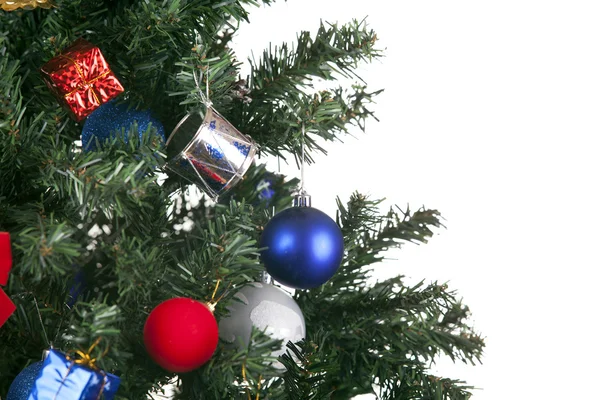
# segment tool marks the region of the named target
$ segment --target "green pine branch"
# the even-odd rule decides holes
[[[153,126],[138,140],[135,134],[125,142],[128,126],[93,152],[82,152],[79,141],[83,124],[72,121],[45,86],[38,71],[40,66],[80,36],[99,46],[127,91],[116,100],[141,109],[150,108],[169,132],[186,112],[203,109],[202,94],[208,81],[210,101],[239,130],[250,135],[261,147],[261,153],[297,158],[303,141],[307,148],[305,162],[312,162],[315,152],[327,152],[323,141],[343,140],[355,125],[364,132],[366,120],[374,117],[370,107],[379,91],[370,91],[357,73],[358,64],[381,58],[376,36],[362,20],[343,25],[321,24],[316,36],[302,31],[295,44],[269,47],[258,61],[249,59],[253,71],[245,80],[240,77],[241,64],[229,45],[241,21],[250,21],[250,7],[272,1],[234,0],[58,0],[56,9],[0,13],[0,230],[11,232],[15,264],[5,289],[18,308],[0,331],[0,395],[5,394],[15,374],[38,359],[49,342],[62,351],[85,350],[98,341],[93,353],[101,367],[122,377],[118,398],[142,399],[176,378],[153,362],[142,344],[143,325],[150,311],[162,301],[179,295],[209,301],[218,283],[216,317],[223,316],[238,287],[258,279],[262,269],[258,247],[261,231],[275,212],[288,206],[297,181],[267,171],[264,166],[251,166],[243,181],[214,204],[193,205],[186,194],[190,183],[171,175],[163,182],[158,175],[172,151],[157,142]],[[277,371],[269,354],[282,343],[254,330],[250,347],[242,349],[220,345],[213,358],[202,368],[180,376],[178,398],[347,399],[362,393],[377,393],[383,399],[467,399],[471,388],[458,381],[428,375],[428,365],[440,355],[471,364],[480,360],[485,341],[470,325],[468,308],[443,284],[407,286],[400,277],[371,285],[366,282],[386,251],[408,243],[426,243],[443,221],[437,211],[425,209],[379,211],[380,202],[355,193],[345,206],[340,201],[337,219],[345,239],[345,257],[338,273],[321,288],[295,293],[309,328],[306,341],[287,344],[288,353],[279,359],[286,371]],[[324,80],[328,89],[315,91],[315,82]],[[263,190],[271,185],[273,198],[265,199]],[[354,85],[339,84],[340,79],[356,81]]]
[[[269,47],[259,61],[250,60],[252,71],[247,80],[249,84],[249,101],[241,102],[233,113],[232,118],[236,125],[266,147],[265,151],[285,158],[285,152],[299,153],[302,140],[300,127],[303,122],[307,132],[328,140],[333,140],[348,132],[350,126],[355,125],[364,130],[364,121],[373,114],[367,106],[380,91],[368,93],[363,85],[356,85],[350,90],[338,88],[311,95],[307,93],[315,79],[335,80],[341,77],[361,79],[356,73],[359,62],[371,61],[381,56],[380,51],[375,48],[376,34],[363,22],[354,21],[340,27],[334,24],[322,25],[313,39],[309,32],[303,32],[298,36],[297,43],[291,48],[285,43],[275,48]],[[310,135],[306,135],[307,161],[311,162],[310,151],[315,150],[325,152]]]

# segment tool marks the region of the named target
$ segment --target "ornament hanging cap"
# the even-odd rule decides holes
[[[293,201],[293,206],[296,207],[311,207],[311,196],[305,191],[307,190],[302,189],[302,190],[295,194]]]

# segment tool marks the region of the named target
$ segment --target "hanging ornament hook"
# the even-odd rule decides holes
[[[305,159],[305,125],[303,121],[302,125],[301,138],[301,163],[300,161],[301,172],[300,193],[304,193],[306,192],[304,188],[305,178],[305,173],[304,175],[305,169],[304,165]]]
[[[34,302],[38,318],[40,322],[46,343],[50,348],[52,348],[52,344],[49,340],[44,325],[40,310],[38,304],[37,298],[33,294]]]
[[[219,278],[216,283],[215,288],[213,291],[211,298],[206,304],[210,311],[214,313],[216,306],[222,299],[227,293],[228,290],[232,283],[228,284],[228,285],[224,292],[216,299],[215,298],[217,292],[220,284],[222,280]]]
[[[210,64],[207,64],[206,77],[206,103],[205,103],[207,107],[211,107],[212,105],[212,103],[210,99],[209,87],[210,69]]]
[[[54,349],[53,342],[50,343],[41,314],[36,296],[31,292],[27,292],[23,295],[31,295],[33,298],[37,316],[40,323],[46,344],[49,347],[42,351],[42,360],[44,360],[49,356],[50,350]],[[57,340],[64,317],[65,316],[61,316],[61,318],[54,340],[55,341]]]
[[[212,108],[212,102],[210,99],[209,80],[210,68],[210,64],[207,64],[206,70],[203,74],[206,79],[206,93],[203,93],[201,85],[201,77],[199,77],[197,71],[200,67],[193,69],[193,75],[197,90],[204,105],[208,108]]]
[[[302,121],[301,130],[301,148],[300,171],[301,169],[300,187],[298,193],[294,196],[293,206],[298,207],[311,207],[311,197],[308,193],[305,188],[305,125]]]

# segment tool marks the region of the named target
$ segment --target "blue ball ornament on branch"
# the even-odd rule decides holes
[[[82,146],[85,151],[93,151],[97,150],[97,146],[107,142],[124,132],[124,140],[127,144],[132,136],[138,137],[140,142],[145,132],[152,127],[153,139],[158,139],[163,144],[165,140],[165,131],[163,125],[151,114],[150,110],[137,110],[124,103],[118,103],[113,100],[102,105],[97,109],[86,119],[82,133]],[[132,132],[132,129],[137,125],[137,132]]]
[[[252,329],[256,328],[275,339],[282,340],[281,347],[271,353],[270,357],[278,357],[287,351],[286,345],[289,341],[296,342],[304,339],[306,335],[306,324],[302,311],[289,293],[273,285],[260,282],[252,282],[241,288],[233,297],[227,308],[229,314],[219,320],[219,336],[224,343],[244,349],[251,343]],[[275,362],[274,366],[278,369],[284,368],[280,362]]]
[[[323,212],[315,208],[303,206],[289,208],[280,212],[271,219],[265,227],[261,237],[260,246],[268,248],[261,252],[261,259],[265,266],[268,273],[277,281],[286,286],[299,289],[308,289],[320,286],[329,280],[337,271],[341,263],[344,252],[344,245],[342,232],[336,222]]]
[[[7,400],[28,400],[30,392],[43,366],[43,362],[39,361],[31,364],[19,373],[10,386],[7,396]]]

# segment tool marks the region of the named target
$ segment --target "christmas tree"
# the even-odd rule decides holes
[[[6,232],[0,244],[0,315],[8,319],[0,327],[0,397],[43,398],[41,381],[56,398],[100,398],[147,399],[174,385],[176,399],[346,399],[369,393],[383,399],[467,399],[472,389],[462,381],[430,375],[429,366],[440,355],[471,364],[481,359],[484,342],[468,323],[468,309],[444,283],[407,285],[401,276],[372,284],[368,280],[388,249],[408,243],[425,243],[442,224],[441,214],[429,208],[380,210],[382,201],[359,193],[338,202],[333,228],[325,215],[310,207],[299,180],[268,170],[260,158],[272,156],[311,164],[314,154],[325,151],[322,142],[339,139],[374,116],[369,106],[380,91],[370,91],[359,77],[359,65],[382,57],[375,34],[362,19],[342,25],[323,23],[315,35],[302,31],[293,45],[283,43],[267,49],[256,60],[238,60],[229,46],[241,22],[249,21],[252,8],[272,1],[236,0],[121,0],[0,1],[0,232]],[[197,120],[214,141],[202,141],[202,147],[185,147],[189,139],[164,140]],[[65,393],[77,369],[99,379],[100,384],[82,383],[80,397]],[[296,288],[291,296],[273,287],[269,295],[257,293],[271,283],[266,268],[279,284]],[[277,252],[284,233],[292,232],[307,243],[287,243],[285,251]],[[46,374],[49,362],[68,366],[57,381]],[[262,318],[272,318],[266,327],[253,317],[264,304],[271,304]],[[315,236],[326,236],[311,256],[304,254]],[[206,193],[200,202],[190,194],[198,186]],[[252,66],[249,76],[239,76],[244,61]],[[248,328],[249,338],[226,335]],[[301,333],[288,339],[281,332],[295,329]],[[41,363],[42,351],[52,347],[54,352]],[[329,89],[315,90],[316,81],[324,82]],[[243,309],[257,295],[255,309]]]

